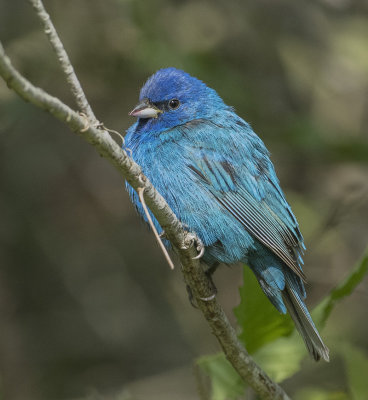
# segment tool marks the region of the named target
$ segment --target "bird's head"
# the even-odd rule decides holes
[[[209,119],[222,108],[228,108],[214,90],[206,86],[203,82],[183,71],[173,68],[165,68],[158,71],[147,80],[140,92],[139,103],[129,114],[139,118],[137,130],[155,133],[159,133],[173,128],[177,126],[196,119]]]

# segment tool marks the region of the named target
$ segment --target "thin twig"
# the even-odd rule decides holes
[[[91,122],[96,122],[97,120],[91,108],[80,83],[76,75],[67,53],[50,18],[49,14],[47,13],[41,0],[29,0],[40,20],[43,26],[45,32],[53,49],[56,54],[67,81],[70,86],[71,92],[81,112],[85,113]]]
[[[202,312],[221,346],[227,358],[242,379],[250,385],[261,399],[268,400],[289,400],[288,396],[279,385],[271,380],[268,376],[253,360],[239,341],[235,331],[230,324],[224,312],[215,298],[210,301],[202,301],[201,298],[208,298],[213,293],[213,289],[199,261],[192,258],[197,255],[194,247],[193,235],[185,231],[182,225],[163,198],[156,190],[148,179],[142,174],[141,169],[111,137],[107,132],[97,129],[93,123],[84,133],[80,132],[86,127],[85,119],[58,99],[33,85],[14,68],[0,43],[0,74],[9,87],[15,91],[21,98],[48,112],[55,117],[66,124],[69,128],[95,147],[97,151],[111,163],[136,191],[141,186],[145,191],[145,202],[165,232],[166,236],[177,250],[182,266],[183,277],[197,300],[198,306]]]
[[[97,128],[102,129],[112,134],[114,134],[120,138],[121,142],[121,146],[124,146],[125,142],[125,140],[122,134],[115,130],[107,128],[101,121],[97,126]],[[126,148],[125,148],[126,150],[128,149]],[[130,148],[129,150],[131,151]]]
[[[137,191],[139,196],[139,198],[148,221],[160,247],[164,255],[167,262],[172,270],[174,269],[174,265],[168,253],[166,248],[163,243],[159,235],[153,222],[148,209],[145,202],[144,197],[144,190],[146,190],[142,187],[139,187]]]

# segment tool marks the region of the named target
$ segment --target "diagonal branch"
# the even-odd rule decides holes
[[[97,122],[97,120],[92,109],[91,108],[80,83],[76,75],[73,67],[55,28],[41,0],[29,0],[40,20],[43,26],[45,34],[46,34],[53,49],[57,56],[60,65],[65,75],[73,96],[80,111],[87,115],[88,119],[93,122]]]
[[[271,380],[268,376],[253,360],[239,341],[235,332],[215,297],[206,302],[199,299],[210,298],[213,290],[200,264],[199,260],[193,259],[196,254],[193,244],[196,239],[195,235],[185,231],[182,225],[162,197],[143,174],[140,167],[129,157],[125,150],[119,147],[106,131],[99,129],[94,126],[86,125],[86,119],[56,98],[32,84],[15,69],[6,55],[0,41],[0,75],[11,89],[15,91],[21,98],[48,112],[68,126],[73,131],[95,147],[97,151],[111,163],[136,191],[140,188],[144,189],[145,201],[164,230],[167,237],[177,250],[182,266],[183,277],[197,300],[198,306],[204,315],[214,334],[217,338],[227,358],[244,381],[249,384],[262,399],[271,400],[285,400],[289,399],[287,395],[279,385]]]

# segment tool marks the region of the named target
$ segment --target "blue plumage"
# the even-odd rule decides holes
[[[305,292],[303,283],[302,258],[305,247],[297,222],[283,194],[268,152],[262,141],[253,131],[249,124],[239,117],[231,107],[227,106],[214,90],[209,88],[201,81],[180,70],[169,68],[160,70],[151,76],[141,90],[139,105],[130,113],[138,118],[138,122],[129,128],[125,141],[126,147],[131,148],[133,157],[181,221],[202,240],[205,246],[203,261],[210,267],[220,263],[232,264],[240,261],[248,264],[255,274],[264,292],[276,308],[283,313],[289,311],[309,350],[317,361],[320,357],[328,360],[328,349],[323,343],[304,304]],[[127,189],[140,214],[145,217],[137,195],[127,183]],[[153,216],[157,229],[162,230]]]

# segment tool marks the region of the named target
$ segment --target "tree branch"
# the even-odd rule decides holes
[[[91,122],[97,122],[97,120],[92,109],[89,104],[81,85],[76,75],[73,67],[55,28],[48,13],[47,13],[41,0],[29,0],[43,26],[45,34],[46,34],[53,49],[57,56],[60,65],[65,75],[75,101],[81,112],[85,113],[88,118]]]
[[[64,123],[73,131],[95,147],[98,152],[110,162],[135,190],[143,187],[145,201],[162,227],[165,231],[166,236],[177,250],[182,266],[182,270],[186,283],[190,286],[200,308],[222,348],[227,358],[245,382],[253,388],[260,398],[268,400],[285,400],[290,399],[281,387],[271,380],[267,375],[252,359],[239,341],[224,312],[215,298],[205,302],[199,299],[210,298],[213,290],[198,260],[192,258],[197,254],[193,245],[196,238],[194,234],[186,232],[180,222],[169,207],[163,198],[143,174],[140,167],[128,155],[124,149],[120,148],[107,132],[87,123],[86,118],[77,113],[59,100],[32,84],[26,79],[13,67],[0,42],[0,74],[9,87],[15,91],[21,98],[48,112]]]

